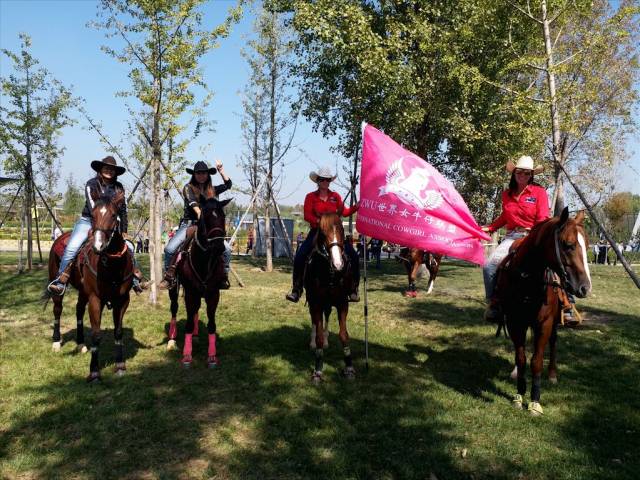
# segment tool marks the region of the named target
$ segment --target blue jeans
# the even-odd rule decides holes
[[[488,301],[492,298],[495,288],[497,280],[497,269],[501,261],[508,255],[510,247],[515,240],[522,238],[526,235],[524,232],[518,232],[512,231],[505,236],[505,237],[495,250],[484,266],[483,272],[486,299]]]
[[[85,241],[91,228],[91,219],[84,217],[80,217],[76,223],[64,251],[59,268],[57,277],[59,277],[69,264],[69,263],[73,261],[82,245]]]
[[[165,270],[170,266],[171,259],[184,242],[186,238],[186,231],[190,224],[190,223],[183,222],[164,248],[164,262]],[[228,273],[230,269],[230,264],[232,252],[231,248],[227,241],[224,242],[225,249],[222,255],[224,263],[224,267],[225,273]]]

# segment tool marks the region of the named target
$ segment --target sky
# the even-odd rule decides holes
[[[128,118],[127,102],[136,109],[136,101],[116,97],[116,92],[129,89],[128,66],[121,64],[100,50],[101,45],[111,44],[102,31],[89,28],[86,23],[95,19],[99,4],[92,0],[0,0],[0,48],[19,51],[18,33],[29,33],[32,39],[32,55],[57,79],[72,89],[74,94],[84,99],[87,113],[103,125],[104,131],[113,143],[118,143],[123,136]],[[211,136],[192,146],[187,153],[188,163],[204,160],[211,164],[217,157],[224,163],[225,169],[236,185],[247,188],[247,183],[237,163],[243,147],[240,127],[242,109],[240,93],[248,80],[249,69],[240,53],[251,33],[253,17],[249,14],[233,27],[230,37],[221,40],[219,48],[208,53],[201,61],[205,81],[215,94],[207,113],[208,118],[216,122],[216,130]],[[289,159],[285,172],[286,180],[279,195],[279,203],[292,205],[303,202],[305,194],[315,187],[308,178],[308,173],[321,165],[329,165],[344,177],[341,166],[344,160],[329,150],[336,142],[313,132],[309,124],[301,120],[297,129],[295,143],[297,147]],[[107,154],[96,133],[88,128],[87,123],[80,114],[76,114],[77,124],[65,129],[59,143],[66,148],[62,160],[60,188],[64,186],[63,180],[71,173],[79,184],[94,174],[89,165],[91,160],[102,158]],[[618,166],[616,190],[629,190],[640,194],[640,138],[632,138],[627,147],[630,158]],[[235,1],[215,0],[205,6],[205,21],[213,25],[219,24]],[[5,55],[0,55],[0,75],[4,77],[10,73],[10,62]],[[126,173],[122,180],[130,188],[136,180]],[[235,192],[236,199],[241,203],[246,203],[247,197]],[[203,144],[212,145],[204,152],[198,147]],[[346,190],[334,184],[340,193],[346,194]]]

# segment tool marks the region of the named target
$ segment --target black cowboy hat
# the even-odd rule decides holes
[[[107,165],[114,167],[116,172],[116,176],[121,175],[126,172],[125,168],[117,165],[116,161],[113,156],[108,156],[100,160],[95,160],[91,162],[91,168],[99,173],[103,166]]]
[[[218,170],[214,167],[209,168],[206,163],[202,161],[197,161],[199,162],[196,162],[193,169],[187,168],[186,169],[187,173],[192,175],[196,172],[202,171],[206,171],[210,174],[215,174]]]

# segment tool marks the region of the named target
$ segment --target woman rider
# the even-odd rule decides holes
[[[497,278],[497,270],[500,263],[508,254],[509,248],[514,241],[527,235],[533,226],[549,218],[549,200],[545,189],[539,184],[534,182],[534,174],[542,172],[543,166],[533,166],[533,159],[529,156],[520,156],[515,165],[509,160],[506,165],[506,170],[511,173],[511,177],[508,189],[502,192],[502,213],[490,225],[481,228],[486,232],[491,233],[506,225],[507,234],[488,260],[483,270],[486,298],[488,305],[484,315],[485,320],[489,322],[496,322],[501,315],[501,310],[497,299],[494,295]]]
[[[164,251],[165,273],[163,281],[158,285],[162,289],[170,288],[175,284],[176,260],[176,253],[184,242],[188,226],[196,223],[201,214],[201,199],[217,198],[222,193],[231,188],[232,184],[231,180],[224,172],[222,163],[217,159],[215,167],[209,168],[205,162],[199,161],[195,164],[193,169],[186,168],[187,173],[192,175],[191,180],[183,187],[184,212],[177,231],[167,244]],[[228,273],[230,268],[231,248],[225,240],[225,250],[223,254],[224,264],[224,276],[219,289],[229,289]],[[225,183],[212,187],[212,175],[218,171]]]
[[[116,160],[110,155],[99,161],[97,160],[91,162],[91,168],[98,173],[85,184],[85,197],[86,201],[80,218],[76,223],[64,251],[57,276],[48,286],[48,291],[55,295],[62,295],[65,291],[70,274],[72,262],[85,240],[91,228],[92,216],[92,211],[95,205],[94,198],[111,198],[118,192],[124,193],[124,187],[116,178],[126,172],[126,168],[116,165]],[[118,213],[120,230],[134,262],[133,283],[133,290],[139,293],[148,286],[148,282],[142,282],[142,274],[137,266],[134,255],[134,247],[127,234],[128,226],[127,205],[124,201]]]
[[[336,178],[328,167],[322,167],[317,172],[311,172],[309,176],[312,181],[318,185],[317,190],[306,195],[304,205],[304,218],[310,225],[310,229],[304,241],[298,249],[295,255],[293,273],[293,285],[291,293],[286,295],[286,299],[293,302],[298,302],[302,294],[303,287],[305,263],[312,249],[317,232],[320,216],[326,213],[336,213],[345,217],[357,212],[358,204],[350,208],[344,206],[339,194],[328,189],[331,181]],[[360,277],[358,256],[350,242],[345,242],[345,253],[349,256],[353,278],[353,290],[350,295],[349,302],[359,302],[358,287]]]

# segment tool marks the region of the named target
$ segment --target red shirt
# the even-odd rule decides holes
[[[490,224],[488,228],[492,232],[506,225],[507,230],[513,230],[519,227],[529,229],[535,225],[545,220],[549,217],[549,204],[547,195],[545,189],[539,185],[535,184],[528,184],[518,198],[511,195],[508,189],[502,192],[502,214]]]
[[[339,194],[330,190],[326,201],[321,200],[317,190],[306,195],[304,205],[304,220],[310,223],[311,228],[318,228],[319,218],[322,214],[329,213],[336,213],[345,217],[348,216],[357,211],[357,207],[345,207]]]

